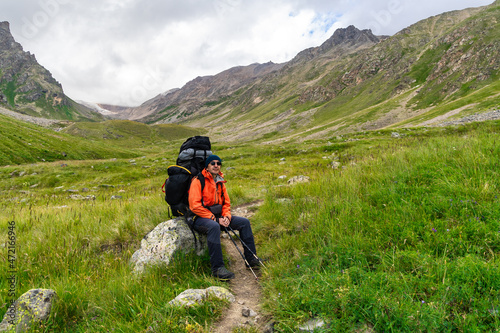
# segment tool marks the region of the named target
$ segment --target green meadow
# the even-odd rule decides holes
[[[297,332],[299,326],[316,317],[327,322],[322,332],[492,332],[500,330],[500,272],[498,255],[500,250],[500,120],[454,127],[396,129],[357,133],[307,142],[285,142],[275,145],[258,142],[229,143],[212,141],[213,151],[223,158],[223,167],[233,206],[263,200],[252,219],[259,254],[269,260],[261,278],[263,311],[273,320],[276,332]],[[33,328],[32,332],[209,332],[229,304],[212,300],[198,307],[184,309],[170,308],[167,303],[185,289],[228,285],[211,277],[208,256],[180,255],[170,266],[152,268],[140,276],[133,275],[128,262],[144,235],[170,216],[161,190],[169,165],[174,164],[181,143],[193,132],[167,138],[160,129],[142,132],[141,137],[127,135],[127,130],[115,124],[113,128],[66,129],[55,143],[74,142],[71,158],[52,157],[49,141],[32,156],[27,133],[17,132],[12,141],[26,150],[26,159],[18,162],[7,149],[1,149],[5,161],[0,169],[0,240],[0,316],[6,312],[11,299],[8,295],[11,264],[15,264],[16,297],[33,288],[50,288],[56,291],[58,299],[47,321]],[[7,260],[9,230],[14,237],[16,256],[14,262]],[[311,182],[288,185],[287,180],[300,175],[309,177]],[[102,150],[100,155],[93,156],[82,153],[90,144]]]

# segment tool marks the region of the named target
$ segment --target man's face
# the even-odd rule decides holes
[[[211,174],[218,174],[220,171],[221,165],[221,161],[217,160],[216,160],[209,162],[207,169]]]

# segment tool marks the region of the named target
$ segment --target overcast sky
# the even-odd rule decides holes
[[[491,0],[267,0],[0,0],[0,21],[9,21],[12,34],[25,50],[34,54],[41,65],[48,69],[63,86],[65,93],[74,100],[130,106],[137,105],[169,89],[178,88],[198,76],[213,75],[231,67],[271,61],[277,63],[288,61],[303,49],[319,45],[331,36],[336,29],[353,25],[360,29],[371,29],[374,34],[391,35],[420,20],[443,12],[492,4]]]

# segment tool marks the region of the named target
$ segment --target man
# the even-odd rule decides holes
[[[255,268],[260,267],[259,260],[252,255],[256,253],[253,235],[249,220],[245,218],[231,215],[230,206],[230,200],[226,190],[224,177],[220,170],[222,165],[221,160],[217,155],[210,155],[205,162],[205,168],[201,173],[205,179],[205,183],[202,194],[202,189],[200,180],[196,177],[192,180],[189,192],[189,207],[191,212],[195,214],[193,228],[200,233],[207,234],[207,240],[212,271],[212,275],[220,279],[225,280],[234,278],[234,274],[225,268],[223,260],[220,237],[221,230],[228,227],[239,231],[241,239],[250,249],[244,246],[244,256],[251,267]]]

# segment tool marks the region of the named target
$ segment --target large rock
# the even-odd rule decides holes
[[[187,225],[184,218],[180,217],[161,223],[146,235],[141,242],[141,248],[132,255],[131,264],[134,268],[134,272],[141,273],[146,266],[159,265],[168,265],[176,253],[180,251],[186,253],[194,250],[198,255],[202,255],[207,248],[206,235],[201,235],[195,232],[197,241],[195,245],[193,233]]]
[[[47,319],[50,314],[53,302],[56,300],[57,296],[54,290],[48,289],[32,289],[25,293],[14,302],[13,306],[9,308],[0,324],[0,332],[25,332],[29,330],[33,324]]]
[[[190,307],[202,304],[207,298],[213,297],[222,300],[226,300],[232,303],[235,299],[234,295],[230,293],[228,289],[221,287],[213,286],[206,289],[190,289],[186,290],[180,294],[174,299],[167,303],[172,306],[179,307]]]

